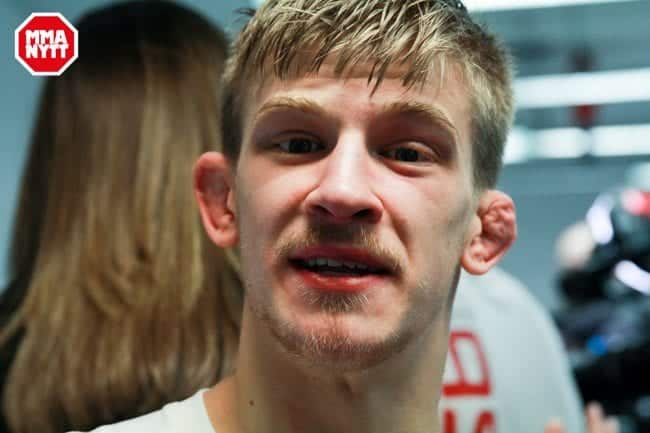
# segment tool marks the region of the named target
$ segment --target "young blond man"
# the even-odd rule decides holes
[[[195,188],[206,232],[218,247],[239,247],[246,293],[236,374],[208,390],[142,418],[102,428],[96,432],[293,433],[431,433],[441,431],[437,409],[447,345],[451,306],[461,267],[471,274],[484,274],[499,261],[517,236],[513,200],[494,188],[513,111],[510,67],[507,55],[493,37],[472,21],[461,2],[434,0],[270,0],[257,11],[237,39],[225,74],[223,115],[224,153],[205,153],[195,166]]]

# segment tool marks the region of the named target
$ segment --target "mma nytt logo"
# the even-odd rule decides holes
[[[60,13],[32,13],[15,31],[15,58],[33,75],[60,75],[75,61],[78,55],[78,32]]]

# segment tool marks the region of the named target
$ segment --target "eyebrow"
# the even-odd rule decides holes
[[[429,123],[441,126],[451,134],[455,141],[459,139],[458,130],[445,114],[445,113],[432,105],[416,101],[397,101],[383,106],[379,108],[378,116],[395,115],[412,115],[423,118]],[[275,97],[264,103],[255,116],[256,120],[263,116],[267,113],[272,111],[285,109],[296,110],[304,113],[310,115],[334,120],[338,123],[334,116],[320,105],[310,99],[301,97],[292,97],[282,96],[280,97]]]
[[[255,121],[269,112],[277,110],[294,110],[302,112],[309,115],[331,119],[334,117],[321,106],[315,102],[309,99],[300,97],[274,97],[262,105],[262,107],[256,112]]]
[[[432,105],[416,101],[396,101],[398,102],[391,103],[381,108],[380,115],[389,115],[394,114],[413,115],[422,118],[429,123],[440,126],[447,130],[452,136],[455,141],[459,141],[459,135],[457,129],[444,112]]]

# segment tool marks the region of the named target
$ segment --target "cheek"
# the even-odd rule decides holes
[[[444,232],[456,228],[466,221],[467,210],[470,203],[468,196],[460,182],[453,182],[449,179],[436,180],[431,178],[422,178],[418,179],[403,179],[391,182],[383,191],[384,205],[390,210],[391,218],[396,225],[410,227],[418,231],[414,234],[419,237],[424,233],[430,233],[444,228]]]
[[[453,182],[449,179],[437,182],[432,178],[424,179],[407,179],[401,182],[393,182],[392,187],[385,190],[385,205],[389,211],[392,223],[397,234],[406,246],[412,262],[427,266],[444,259],[453,261],[460,257],[464,242],[465,232],[469,222],[468,214],[471,204],[471,200],[460,182]]]
[[[272,214],[281,189],[274,187],[274,177],[269,167],[267,167],[257,158],[247,155],[242,155],[235,183],[242,210],[239,214],[245,217],[247,223],[251,223],[261,229],[263,226],[262,222],[268,219],[270,214]]]
[[[279,170],[271,165],[251,161],[246,170],[239,173],[236,181],[238,193],[238,204],[241,203],[239,214],[244,218],[240,220],[242,236],[254,239],[258,250],[261,244],[266,250],[270,247],[269,243],[278,238],[283,230],[291,223],[291,219],[296,217],[300,205],[308,188],[307,181],[315,176],[304,176],[300,170]]]

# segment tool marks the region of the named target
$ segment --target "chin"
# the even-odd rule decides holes
[[[306,362],[315,366],[345,371],[368,369],[381,363],[404,349],[410,340],[410,334],[398,329],[389,330],[385,325],[381,327],[381,322],[357,313],[340,313],[334,314],[323,312],[307,317],[294,317],[293,321],[277,321],[268,324],[273,334],[287,352],[302,359]]]
[[[249,296],[249,304],[253,313],[288,354],[311,366],[328,369],[335,372],[364,370],[378,365],[403,351],[416,338],[421,322],[412,318],[417,317],[410,302],[402,302],[405,298],[397,296],[389,285],[362,292],[342,292],[314,290],[300,284],[278,285],[281,289],[268,291],[276,295],[263,298]]]

